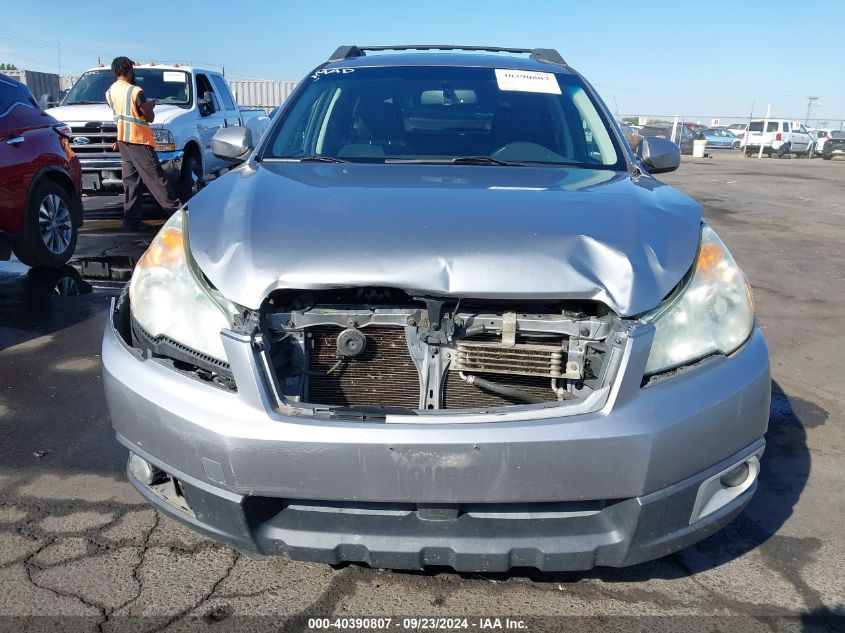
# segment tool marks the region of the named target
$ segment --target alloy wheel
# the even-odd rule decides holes
[[[73,229],[70,211],[64,200],[56,194],[49,194],[43,199],[39,208],[39,227],[42,240],[46,247],[54,254],[61,255],[66,251],[71,241]]]

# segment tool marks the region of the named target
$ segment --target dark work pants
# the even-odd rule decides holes
[[[179,203],[161,166],[154,148],[148,145],[119,142],[118,145],[122,161],[122,177],[124,188],[124,222],[133,223],[142,221],[141,196],[145,187],[161,207],[168,213],[172,213],[178,209]]]

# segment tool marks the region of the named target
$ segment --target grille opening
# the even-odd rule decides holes
[[[332,326],[318,326],[309,329],[306,344],[309,357],[309,368],[306,400],[311,403],[354,407],[361,406],[399,407],[417,409],[420,405],[420,381],[416,367],[409,353],[403,327],[368,327],[362,329],[367,341],[365,349],[359,356],[342,362],[333,372],[329,372],[338,362],[336,347],[337,336],[344,328]]]
[[[576,312],[561,303],[512,304],[464,299],[443,300],[415,296],[391,288],[341,288],[315,291],[278,290],[269,295],[262,309],[260,326],[266,338],[269,365],[275,375],[282,406],[315,410],[316,414],[339,419],[378,419],[390,414],[417,415],[436,413],[440,410],[485,409],[542,404],[548,406],[581,402],[599,386],[596,376],[601,375],[603,342],[614,319],[593,316],[603,312],[598,304],[585,304],[586,312]]]
[[[524,405],[525,401],[500,394],[490,392],[469,384],[462,380],[456,372],[451,371],[446,374],[443,392],[444,408],[449,409],[472,408],[483,408],[507,406]],[[506,375],[478,372],[471,372],[475,375],[505,386],[516,388],[533,396],[552,402],[556,402],[556,395],[551,388],[551,379],[531,376]]]

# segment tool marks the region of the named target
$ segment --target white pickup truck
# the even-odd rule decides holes
[[[791,153],[801,156],[811,157],[814,150],[814,140],[800,121],[794,121],[779,119],[752,119],[748,124],[746,136],[742,140],[741,147],[746,157],[758,154],[762,143],[764,153],[770,157],[774,155],[778,157]]]
[[[154,130],[158,158],[182,201],[189,199],[203,184],[203,178],[229,166],[211,153],[211,139],[215,132],[224,127],[247,126],[257,141],[269,125],[269,119],[262,110],[249,110],[238,107],[223,75],[215,71],[180,65],[151,64],[135,66],[136,84],[143,88],[146,98],[156,98]],[[105,100],[105,92],[115,79],[109,67],[97,67],[83,73],[62,101],[62,105],[47,112],[71,127],[71,147],[79,157],[82,169],[83,190],[99,190],[122,186],[120,153],[111,149],[116,140],[116,127],[111,110]]]

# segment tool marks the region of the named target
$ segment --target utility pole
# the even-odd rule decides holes
[[[812,108],[817,105],[816,103],[820,98],[816,96],[807,96],[808,103],[806,115],[805,120],[805,125],[809,125],[809,121],[811,113]]]

